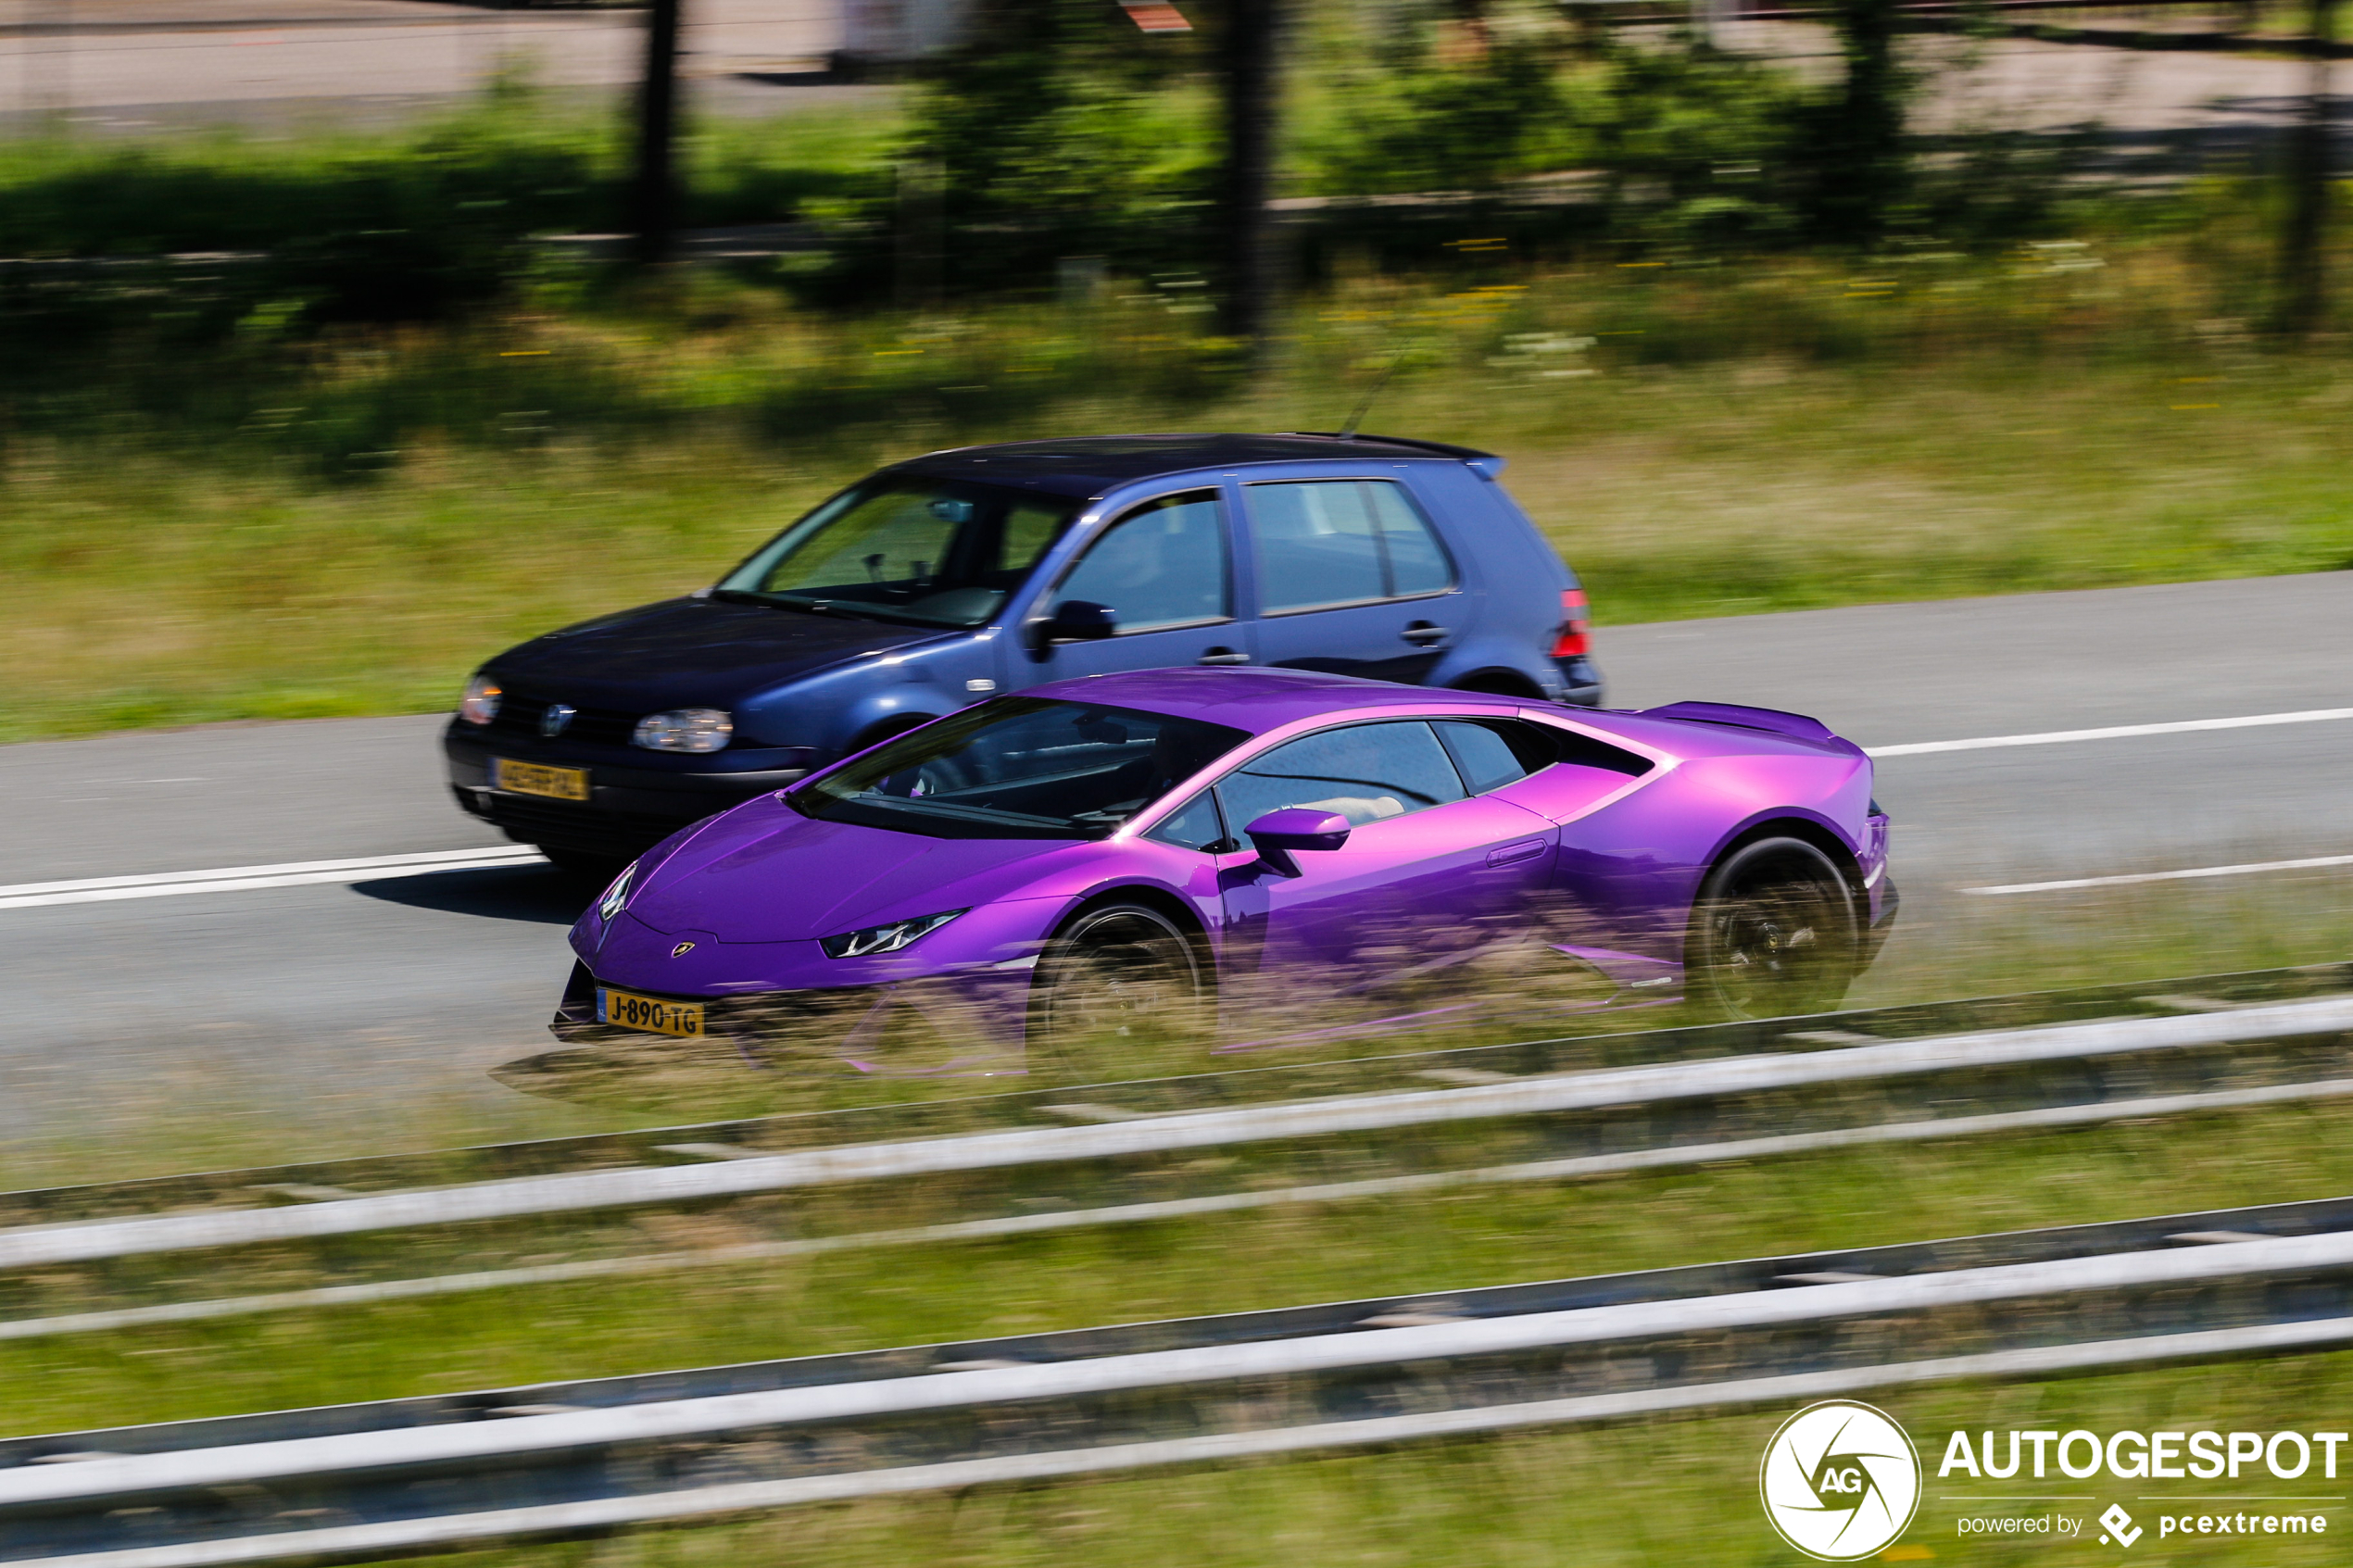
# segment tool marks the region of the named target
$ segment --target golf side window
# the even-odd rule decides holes
[[[1115,636],[1220,621],[1229,618],[1227,545],[1216,492],[1206,489],[1169,495],[1146,503],[1114,521],[1087,550],[1052,596],[1057,604],[1079,601],[1108,607],[1115,615]]]
[[[1275,615],[1442,593],[1454,586],[1453,566],[1438,538],[1402,486],[1390,481],[1351,479],[1252,483],[1245,487],[1255,544],[1262,612]]]
[[[1268,811],[1288,808],[1313,808],[1340,814],[1354,827],[1466,798],[1466,793],[1454,764],[1427,721],[1416,721],[1355,724],[1313,734],[1283,745],[1229,773],[1216,787],[1227,822],[1244,825]]]

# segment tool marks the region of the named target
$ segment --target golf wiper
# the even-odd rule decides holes
[[[768,608],[801,611],[851,619],[865,619],[836,606],[832,601],[802,598],[790,596],[768,594],[751,590],[715,588],[709,594],[710,598],[724,602],[751,604]]]

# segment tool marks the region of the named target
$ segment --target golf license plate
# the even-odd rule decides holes
[[[492,785],[500,791],[585,803],[591,798],[588,771],[582,769],[556,767],[496,757],[492,764]]]
[[[703,1034],[704,1009],[701,1003],[666,1000],[600,986],[597,993],[597,1016],[599,1022],[677,1036],[699,1036]]]

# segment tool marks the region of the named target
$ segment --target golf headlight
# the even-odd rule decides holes
[[[821,939],[821,947],[828,957],[839,959],[890,952],[901,949],[968,910],[961,909],[879,925]]]
[[[733,733],[730,712],[713,709],[686,709],[648,715],[638,721],[632,736],[633,744],[643,748],[675,752],[710,753],[725,747]]]
[[[625,908],[637,867],[635,862],[631,862],[610,885],[597,905],[597,909],[600,920],[610,922]]]
[[[502,695],[501,685],[485,674],[477,673],[468,683],[458,710],[460,717],[469,723],[480,726],[492,723],[499,710]]]

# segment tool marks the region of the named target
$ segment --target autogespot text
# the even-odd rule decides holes
[[[2004,1446],[1994,1431],[1951,1433],[1937,1475],[2003,1479],[2020,1475],[2022,1463],[2031,1463],[2032,1477],[2045,1477],[2051,1465],[2069,1478],[2084,1479],[2103,1473],[2120,1479],[2237,1479],[2260,1468],[2283,1481],[2304,1477],[2318,1462],[2320,1478],[2336,1479],[2340,1446],[2353,1439],[2353,1434],[2338,1431],[2296,1432],[2119,1431],[2105,1436],[2081,1429],[2063,1433],[2053,1430],[2011,1430]]]

